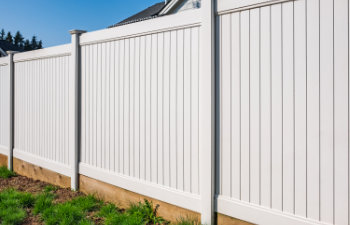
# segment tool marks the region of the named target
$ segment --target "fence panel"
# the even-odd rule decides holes
[[[82,51],[82,139],[80,173],[140,193],[196,211],[200,211],[199,202],[199,150],[198,146],[199,138],[198,134],[199,96],[199,29],[197,16],[198,11],[188,13],[180,13],[175,16],[169,16],[112,29],[94,35],[90,33],[81,35]],[[97,37],[94,41],[91,37]]]
[[[219,165],[218,204],[218,212],[259,224],[350,224],[349,217],[349,47],[348,39],[349,23],[348,1],[317,0],[279,1],[231,1],[221,0],[219,4],[219,16],[220,96],[220,150],[218,154]]]
[[[65,175],[70,176],[70,163],[69,153],[72,149],[69,143],[69,139],[73,134],[71,129],[69,129],[69,124],[73,122],[71,116],[72,109],[69,106],[70,96],[73,96],[69,87],[71,77],[69,71],[70,45],[65,45],[52,48],[25,53],[16,54],[14,58],[15,66],[15,136],[14,157],[47,168]]]
[[[9,61],[8,57],[3,57],[5,58],[0,58],[0,154],[8,155],[9,147],[9,142],[10,136],[9,138],[10,124],[10,78],[8,61]]]

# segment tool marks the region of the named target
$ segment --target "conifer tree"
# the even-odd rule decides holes
[[[13,37],[11,33],[12,32],[8,32],[6,37],[5,40],[10,43],[12,44],[13,42]]]
[[[19,47],[20,47],[20,46],[23,42],[24,39],[22,35],[19,31],[17,31],[14,38],[14,44]]]
[[[12,36],[11,32],[7,32],[6,34],[4,29],[1,29],[0,34],[0,40],[6,41],[17,46],[18,47],[22,50],[27,51],[29,51],[43,48],[43,44],[42,40],[38,40],[36,36],[33,36],[31,40],[27,39],[24,38],[20,31],[17,31],[14,37]]]
[[[0,33],[0,40],[5,40],[5,34],[6,34],[4,29],[2,29]]]
[[[27,51],[33,50],[31,48],[31,46],[30,42],[27,38],[24,43],[24,50]]]
[[[38,44],[37,49],[42,49],[43,48],[42,43],[42,41],[40,40]]]
[[[31,49],[33,50],[37,49],[38,45],[37,41],[37,37],[35,36],[33,36],[30,44],[31,45]]]

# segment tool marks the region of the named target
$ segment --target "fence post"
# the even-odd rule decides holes
[[[200,90],[199,94],[200,98],[199,105],[200,103],[200,126],[199,133],[201,139],[199,148],[201,151],[200,181],[202,206],[201,213],[201,222],[204,224],[215,224],[214,218],[215,196],[215,119],[216,121],[215,113],[216,109],[215,100],[216,96],[215,81],[215,17],[214,13],[215,9],[215,0],[202,0],[201,7],[202,16],[201,37],[201,49],[200,84]]]
[[[79,173],[78,169],[79,165],[80,136],[80,114],[81,94],[80,92],[81,88],[80,69],[81,65],[80,60],[80,35],[87,31],[77,30],[70,30],[71,38],[72,49],[71,60],[71,70],[72,82],[71,86],[73,89],[74,96],[72,96],[72,100],[74,105],[73,108],[74,119],[70,125],[73,131],[74,137],[73,143],[69,142],[74,145],[70,155],[71,161],[72,172],[71,179],[71,189],[78,190],[79,180]]]
[[[10,83],[9,90],[10,91],[9,96],[10,97],[9,102],[10,106],[9,110],[10,112],[9,117],[9,144],[8,163],[8,168],[9,170],[13,170],[13,158],[14,138],[14,68],[13,55],[16,53],[13,51],[7,51],[8,56],[9,60],[8,64],[9,68]]]

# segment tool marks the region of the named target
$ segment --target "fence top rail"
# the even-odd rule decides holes
[[[6,66],[8,63],[8,59],[9,61],[8,56],[4,57],[1,57],[0,60],[0,66]]]
[[[152,19],[130,24],[112,28],[91,32],[82,34],[80,40],[80,45],[86,45],[128,38],[139,36],[174,30],[181,29],[189,27],[200,26],[201,18],[200,9],[193,10],[189,10],[172,15],[164,16]]]
[[[71,53],[71,45],[69,44],[65,44],[67,45],[63,45],[52,47],[46,48],[38,50],[31,51],[20,53],[15,54],[14,57],[14,62],[18,62],[35,60],[40,59],[47,58],[58,57],[68,55],[72,54]]]
[[[289,1],[295,1],[293,0],[234,0],[236,1],[228,0],[219,0],[217,4],[218,4],[217,9],[219,15],[235,12],[247,10],[260,7],[276,4]]]

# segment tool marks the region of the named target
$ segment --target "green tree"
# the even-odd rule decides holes
[[[12,32],[8,32],[6,37],[5,40],[10,43],[12,44],[13,42],[13,37],[11,33]]]
[[[19,47],[22,45],[24,39],[22,35],[19,31],[17,31],[14,38],[14,44]]]
[[[31,48],[31,44],[29,40],[27,38],[24,43],[24,48],[22,48],[26,51],[28,51],[33,50]]]
[[[5,40],[5,34],[6,34],[4,29],[2,29],[0,33],[0,40]]]
[[[42,41],[41,39],[38,43],[37,49],[42,49],[43,47]]]
[[[30,44],[31,45],[31,49],[34,50],[38,48],[37,37],[35,36],[33,36]]]

